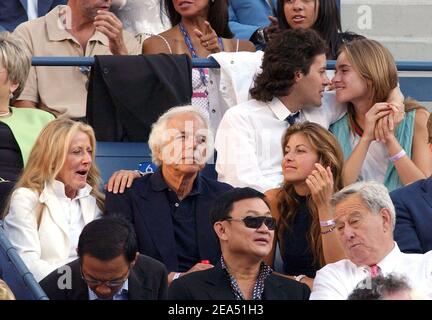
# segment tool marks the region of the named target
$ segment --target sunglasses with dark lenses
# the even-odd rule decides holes
[[[229,218],[225,220],[236,221],[242,221],[245,225],[246,227],[256,229],[260,228],[262,226],[263,222],[269,230],[275,230],[276,226],[276,221],[273,217],[261,216],[246,216],[245,218],[241,219],[239,219]]]

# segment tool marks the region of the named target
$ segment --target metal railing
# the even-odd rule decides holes
[[[92,66],[95,60],[94,57],[44,57],[41,56],[37,57],[32,57],[32,65],[35,66]],[[432,61],[396,61],[396,64],[399,71],[432,71]],[[220,68],[219,64],[212,58],[192,58],[192,66],[195,68]],[[335,60],[329,60],[327,64],[328,69],[334,69],[335,65]]]

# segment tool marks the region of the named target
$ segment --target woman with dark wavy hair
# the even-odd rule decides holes
[[[161,3],[173,27],[170,29],[158,35],[152,36],[144,41],[142,52],[144,54],[157,54],[161,53],[172,54],[186,54],[193,58],[202,57],[206,57],[211,54],[223,51],[231,52],[242,51],[256,51],[254,46],[250,41],[232,39],[233,35],[230,30],[228,24],[228,9],[226,0],[165,0]],[[200,107],[208,116],[209,106],[207,85],[208,79],[208,69],[192,69],[192,84],[193,88],[192,105]]]
[[[323,39],[325,40],[329,47],[327,54],[327,59],[336,59],[338,50],[344,39],[350,40],[354,35],[351,33],[342,33],[340,13],[335,0],[278,0],[277,7],[279,27],[283,29],[311,28],[318,32]]]
[[[298,281],[306,283],[311,288],[316,271],[328,263],[333,263],[345,257],[334,232],[335,228],[330,207],[330,199],[333,193],[342,188],[343,153],[335,137],[327,130],[318,124],[310,122],[302,122],[289,127],[282,138],[282,145],[283,153],[282,168],[284,179],[282,187],[267,191],[266,195],[270,203],[272,214],[278,221],[278,229],[275,246],[279,245],[283,264],[283,272]],[[268,258],[268,264],[273,265],[275,248]]]

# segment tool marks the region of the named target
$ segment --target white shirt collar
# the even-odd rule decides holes
[[[58,180],[53,180],[53,182],[49,184],[55,195],[59,198],[67,198],[66,194],[65,193],[65,187],[64,183]],[[72,200],[83,198],[89,196],[92,189],[92,187],[88,184],[83,188],[79,189],[77,194],[75,198]]]
[[[292,112],[283,104],[279,98],[275,97],[267,104],[277,118],[282,121],[286,121],[285,120],[288,116],[292,114]]]

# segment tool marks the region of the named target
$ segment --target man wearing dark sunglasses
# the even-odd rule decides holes
[[[273,273],[272,269],[264,263],[264,258],[271,252],[276,226],[276,220],[271,216],[269,207],[263,194],[251,188],[235,188],[225,193],[218,198],[210,212],[210,219],[215,232],[219,239],[222,255],[220,261],[213,268],[185,275],[172,282],[168,294],[170,299],[191,300],[305,300],[309,298],[310,290],[306,285]]]
[[[110,217],[92,221],[84,228],[79,238],[78,249],[79,259],[72,262],[58,269],[42,280],[40,284],[50,299],[55,300],[157,300],[166,298],[167,290],[167,272],[163,264],[147,256],[138,254],[136,237],[133,229],[128,222],[120,218]]]

